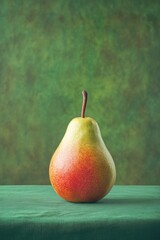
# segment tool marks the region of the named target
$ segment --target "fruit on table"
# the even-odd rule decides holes
[[[116,171],[114,162],[102,139],[99,127],[95,120],[89,117],[85,117],[85,112],[87,101],[87,92],[83,90],[83,101],[82,108],[81,117],[74,118],[69,124],[67,128],[66,132],[61,142],[52,157],[49,168],[49,175],[51,183],[56,193],[64,199],[71,202],[95,202],[99,200],[105,196],[110,190],[115,182],[116,176]]]

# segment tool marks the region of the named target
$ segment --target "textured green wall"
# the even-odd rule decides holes
[[[160,63],[159,59],[160,53],[160,4],[158,0],[111,1],[103,0],[37,0],[0,0],[0,7],[0,184],[48,184],[48,167],[51,156],[61,139],[70,120],[75,117],[80,115],[82,98],[81,91],[85,88],[89,93],[87,115],[96,119],[100,126],[103,138],[115,161],[117,169],[117,184],[160,184],[159,172],[160,168],[160,142],[159,138],[160,126]]]

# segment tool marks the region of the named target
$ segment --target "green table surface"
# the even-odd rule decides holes
[[[47,239],[56,239],[54,240],[67,239],[76,240],[80,239],[85,240],[104,239],[111,240],[117,239],[138,240],[149,239],[151,240],[160,239],[160,186],[114,186],[108,195],[97,203],[74,203],[66,202],[58,196],[56,194],[51,186],[39,185],[35,186],[31,185],[23,186],[25,185],[9,186],[0,186],[0,239],[14,239],[18,240],[29,239]]]

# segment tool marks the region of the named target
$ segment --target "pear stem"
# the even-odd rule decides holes
[[[88,95],[86,91],[84,90],[82,91],[83,99],[82,107],[81,116],[83,118],[85,118],[85,112],[87,103],[87,99]]]

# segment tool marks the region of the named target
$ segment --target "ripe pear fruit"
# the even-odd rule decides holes
[[[116,171],[114,162],[102,139],[99,127],[95,120],[89,117],[85,117],[85,111],[87,100],[87,92],[83,90],[83,100],[81,117],[74,118],[69,124],[67,128],[66,132],[61,142],[52,157],[49,168],[49,175],[51,183],[56,193],[64,199],[71,202],[95,202],[99,200],[105,196],[110,190],[115,183],[116,175]]]

